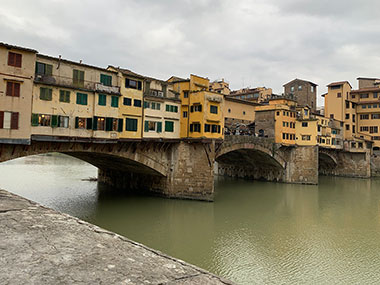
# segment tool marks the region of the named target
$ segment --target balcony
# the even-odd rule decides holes
[[[71,77],[58,76],[50,75],[44,75],[36,74],[34,80],[35,83],[38,83],[60,87],[64,87],[72,89],[77,89],[85,91],[96,92],[106,93],[111,94],[120,94],[120,87],[114,86],[106,86],[101,83],[90,81],[76,81]]]

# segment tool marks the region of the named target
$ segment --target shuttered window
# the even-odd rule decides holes
[[[20,67],[22,66],[22,55],[17,53],[11,52],[9,50],[8,57],[8,64],[9,66]]]
[[[166,105],[166,111],[169,112],[173,112],[177,113],[178,111],[178,106],[170,105]]]
[[[77,93],[77,98],[76,103],[80,105],[87,105],[87,94],[83,93]]]
[[[112,86],[112,76],[104,74],[101,74],[100,77],[100,81],[103,85],[108,86]]]
[[[40,98],[41,100],[52,101],[52,89],[43,87],[40,87]]]
[[[138,99],[134,99],[134,106],[137,107],[141,107],[141,100]]]
[[[20,83],[17,82],[7,81],[6,90],[6,96],[20,97]]]
[[[130,79],[126,78],[125,82],[125,86],[126,88],[130,88],[140,90],[142,90],[142,82],[140,81]]]
[[[105,94],[99,94],[98,97],[98,105],[102,106],[106,106],[106,98],[107,98]]]
[[[218,112],[218,107],[213,105],[210,105],[210,113],[215,114],[219,113]]]
[[[0,129],[2,129],[4,124],[4,111],[0,111]]]
[[[123,98],[123,105],[130,106],[132,105],[132,99],[130,98]]]
[[[126,131],[137,131],[137,126],[138,120],[136,119],[126,118]]]
[[[174,122],[172,121],[165,121],[165,132],[174,132]]]
[[[19,113],[17,112],[12,112],[0,111],[0,129],[18,129],[19,127]]]
[[[111,107],[118,107],[119,105],[119,97],[117,96],[112,96],[111,99]]]
[[[43,75],[52,76],[52,65],[39,62],[36,62],[36,68],[35,73],[39,75]]]
[[[60,97],[59,101],[62,102],[64,102],[69,103],[70,101],[70,91],[64,90],[60,90]]]
[[[73,72],[73,85],[79,87],[84,87],[84,71],[82,71],[74,69]]]

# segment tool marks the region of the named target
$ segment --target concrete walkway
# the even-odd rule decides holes
[[[68,215],[60,213],[3,190],[0,190],[0,284],[232,284],[232,283],[194,266],[132,241],[128,239]]]

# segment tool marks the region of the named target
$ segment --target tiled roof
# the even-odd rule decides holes
[[[11,45],[6,43],[0,42],[0,46],[10,49],[16,49],[30,52],[35,53],[39,52],[33,49],[22,47],[14,45]]]
[[[333,82],[326,86],[328,87],[340,85],[342,85],[346,83],[348,83],[351,87],[352,88],[351,84],[347,81],[341,81],[337,82]]]

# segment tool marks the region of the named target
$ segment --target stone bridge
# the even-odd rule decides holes
[[[350,153],[328,149],[323,149],[316,146],[286,146],[274,143],[272,139],[249,136],[226,136],[224,141],[204,140],[188,140],[112,141],[83,140],[76,138],[63,138],[48,139],[41,137],[32,137],[31,144],[27,145],[0,144],[0,162],[30,155],[57,152],[76,157],[97,167],[99,181],[124,190],[150,191],[166,197],[191,199],[212,200],[214,191],[214,168],[219,175],[291,183],[318,184],[318,170],[321,174],[358,177],[370,177],[370,158],[368,153]]]
[[[228,176],[262,180],[293,183],[314,184],[318,184],[318,147],[314,146],[309,147],[291,146],[284,146],[280,144],[276,144],[273,139],[249,136],[226,136],[224,142],[216,148],[216,154],[215,158],[217,163],[218,174]]]

